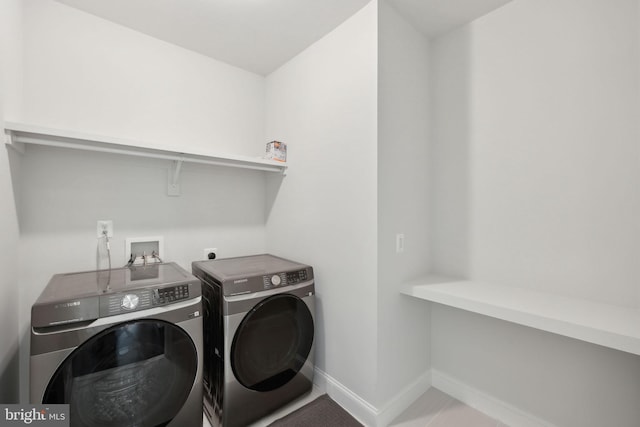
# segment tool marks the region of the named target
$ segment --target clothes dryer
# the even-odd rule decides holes
[[[192,273],[202,281],[204,318],[204,411],[213,426],[236,427],[245,426],[270,413],[312,389],[314,366],[314,305],[315,289],[313,270],[310,266],[266,254],[253,256],[193,262]]]
[[[30,399],[35,404],[70,404],[70,426],[126,427],[155,426],[178,427],[202,425],[202,309],[200,281],[175,263],[165,263],[145,266],[54,275],[31,309]]]

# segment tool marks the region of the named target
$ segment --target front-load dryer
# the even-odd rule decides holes
[[[192,262],[192,273],[202,280],[204,319],[204,411],[213,426],[235,427],[244,426],[272,412],[312,389],[314,366],[314,277],[312,267],[270,255],[254,256]]]
[[[165,263],[146,266],[54,275],[32,308],[30,366],[30,401],[39,404],[70,404],[70,426],[122,427],[163,426],[170,427],[201,426],[203,422],[202,407],[202,309],[200,281],[175,263]]]

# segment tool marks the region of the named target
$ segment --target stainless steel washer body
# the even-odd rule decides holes
[[[169,427],[202,426],[202,307],[200,281],[173,262],[146,266],[55,275],[32,307],[30,374],[30,400],[34,403],[70,403],[70,426],[134,427],[163,425]]]
[[[235,427],[248,425],[312,389],[314,368],[315,285],[312,267],[269,255],[255,256],[193,262],[192,273],[202,280],[204,319],[204,410],[213,426]]]

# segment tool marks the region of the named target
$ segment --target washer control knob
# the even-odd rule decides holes
[[[139,298],[137,295],[133,294],[128,294],[123,297],[123,298],[121,302],[121,305],[124,309],[131,310],[135,309],[138,306],[139,302]]]
[[[271,282],[274,286],[278,286],[281,284],[281,280],[280,276],[276,275],[273,275],[271,278]]]

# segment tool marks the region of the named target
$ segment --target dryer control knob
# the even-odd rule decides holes
[[[280,276],[276,275],[273,275],[271,278],[271,282],[274,286],[278,286],[281,284],[281,280]]]
[[[138,306],[139,302],[139,298],[137,295],[133,294],[128,294],[123,297],[123,298],[121,302],[121,306],[126,309],[131,310],[135,309]]]

